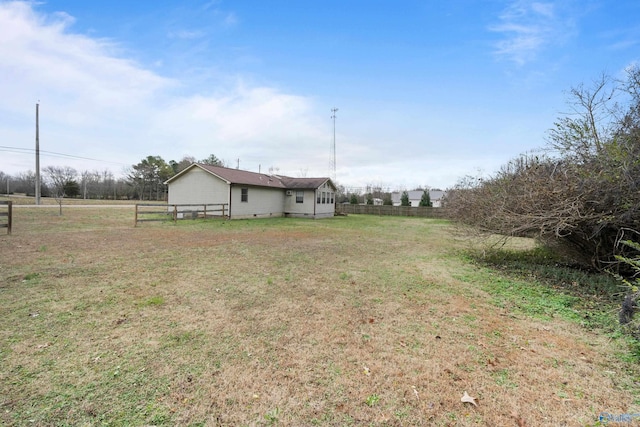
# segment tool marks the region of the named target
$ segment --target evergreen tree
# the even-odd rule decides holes
[[[401,206],[411,206],[409,199],[409,196],[407,191],[404,191],[401,196]]]
[[[65,197],[68,197],[72,198],[77,197],[80,193],[80,187],[77,181],[73,179],[70,179],[63,183],[63,193]]]
[[[135,189],[140,200],[144,200],[146,195],[146,200],[161,200],[164,196],[165,187],[164,182],[174,174],[172,167],[168,164],[159,156],[148,156],[139,163],[131,167],[127,178],[131,186]]]
[[[223,166],[227,167],[224,161],[213,154],[212,154],[207,157],[207,158],[200,161],[200,163],[216,166]]]
[[[419,206],[430,207],[432,207],[432,201],[431,203],[429,192],[426,190],[424,190],[423,194],[420,201]]]

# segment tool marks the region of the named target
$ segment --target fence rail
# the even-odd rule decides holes
[[[177,220],[203,218],[227,218],[228,214],[228,204],[145,204],[135,204],[135,227],[141,222],[158,221],[165,221],[170,220],[176,222]]]
[[[403,216],[433,218],[439,218],[444,219],[448,218],[448,210],[444,208],[400,206],[378,205],[365,205],[343,204],[336,204],[336,213],[341,214],[361,214],[378,215]]]
[[[12,231],[12,209],[13,201],[0,201],[0,206],[7,206],[7,211],[0,211],[0,218],[6,217],[6,221],[0,222],[0,228],[7,228],[7,234],[11,235]]]

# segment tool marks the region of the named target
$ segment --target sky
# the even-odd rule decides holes
[[[38,104],[40,166],[71,166],[80,172],[111,170],[115,176],[124,176],[128,168],[150,155],[178,161],[188,156],[200,160],[214,154],[231,167],[298,177],[331,177],[348,188],[372,185],[397,190],[419,187],[451,188],[463,177],[490,175],[515,156],[545,147],[547,132],[567,109],[567,91],[581,84],[587,85],[605,73],[618,76],[640,59],[640,3],[636,0],[570,0],[548,1],[496,0],[303,0],[167,0],[107,1],[61,0],[24,2],[0,0],[0,172],[13,175],[35,169],[35,117]],[[335,175],[332,164],[335,140]]]

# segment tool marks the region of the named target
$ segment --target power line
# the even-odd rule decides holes
[[[128,166],[128,165],[122,163],[104,160],[87,157],[78,156],[62,153],[48,151],[44,150],[40,150],[40,153],[44,153],[52,157],[56,157],[69,158],[83,160],[97,161],[98,162],[115,164],[119,165]],[[9,152],[19,153],[24,154],[31,154],[35,152],[35,149],[30,148],[26,148],[5,146],[0,146],[0,151]]]

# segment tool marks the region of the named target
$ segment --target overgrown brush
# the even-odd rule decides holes
[[[628,292],[622,304],[619,314],[619,320],[620,324],[628,326],[636,338],[640,338],[640,321],[633,322],[635,314],[638,308],[637,301],[640,296],[640,257],[633,258],[621,256],[618,256],[618,259],[629,267],[634,273],[630,278],[619,277],[622,282],[626,285]],[[640,243],[629,240],[620,242],[623,244],[634,249],[640,253]]]
[[[543,155],[528,154],[512,161],[488,179],[466,178],[448,193],[446,203],[452,217],[462,223],[471,225],[482,231],[509,236],[525,236],[534,237],[547,246],[583,265],[600,270],[613,270],[624,276],[634,273],[622,259],[631,259],[640,255],[638,247],[617,244],[640,228],[640,68],[628,69],[628,79],[622,82],[603,76],[590,90],[580,86],[571,90],[571,113],[559,120],[549,134],[549,150]]]

